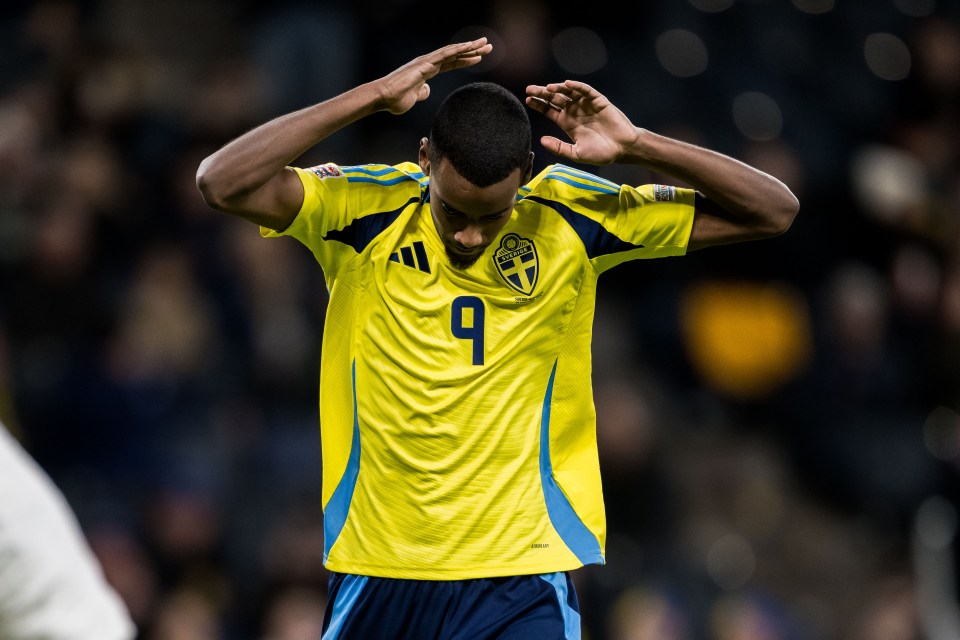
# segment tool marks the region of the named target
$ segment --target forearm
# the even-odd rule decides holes
[[[235,139],[205,159],[198,168],[197,183],[205,200],[216,209],[229,210],[246,197],[260,189],[302,154],[338,130],[378,110],[379,95],[373,83],[367,83],[326,101],[277,118],[255,128]]]
[[[682,181],[701,193],[738,221],[750,224],[761,236],[780,233],[789,227],[799,207],[796,197],[782,182],[766,173],[728,156],[700,147],[662,136],[639,128],[637,139],[619,158],[619,162],[639,165]]]
[[[687,247],[689,251],[712,245],[757,239],[782,233],[788,229],[799,208],[798,200],[785,185],[774,177],[732,158],[710,150],[659,135],[633,125],[629,118],[593,87],[578,81],[567,80],[562,83],[528,86],[526,104],[559,126],[570,137],[570,143],[553,136],[543,136],[540,143],[560,157],[587,164],[604,165],[614,162],[640,165],[683,182],[698,191],[704,197],[697,197],[692,228]]]

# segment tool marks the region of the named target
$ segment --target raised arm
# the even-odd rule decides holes
[[[303,190],[299,179],[288,165],[312,147],[343,127],[377,111],[401,114],[429,96],[430,88],[427,81],[440,73],[474,65],[493,48],[484,38],[473,41],[448,45],[417,58],[385,76],[357,87],[326,101],[277,118],[255,128],[232,141],[202,161],[197,172],[197,185],[206,203],[215,209],[238,216],[272,229],[283,230],[294,220],[302,204]]]
[[[700,147],[662,136],[636,126],[603,95],[585,83],[569,80],[562,83],[528,86],[526,104],[558,125],[571,140],[565,141],[553,136],[542,136],[541,143],[549,150],[562,158],[582,163],[600,165],[615,163],[637,164],[682,181],[698,191],[694,223],[688,249],[693,250],[712,245],[764,238],[782,233],[788,229],[800,206],[793,193],[779,180],[757,169],[728,156]]]

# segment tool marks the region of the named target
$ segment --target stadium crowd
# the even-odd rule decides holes
[[[40,0],[6,3],[0,15],[0,417],[66,494],[101,565],[147,640],[317,640],[325,599],[317,403],[318,364],[326,298],[322,274],[308,252],[291,242],[261,240],[254,229],[206,208],[193,180],[200,159],[257,122],[328,97],[448,41],[488,34],[496,52],[476,68],[437,77],[434,96],[471,79],[490,79],[513,89],[572,77],[595,85],[643,126],[737,156],[782,179],[800,198],[801,211],[790,232],[774,240],[711,249],[681,258],[625,264],[602,277],[594,337],[594,383],[609,535],[606,566],[583,568],[574,574],[589,640],[935,640],[960,636],[952,546],[960,516],[960,4],[950,0],[691,0],[649,3],[625,20],[607,6],[549,2],[429,3],[419,2],[299,3],[211,0]],[[436,105],[428,101],[399,118],[380,113],[336,135],[300,163],[412,160]],[[658,177],[626,167],[589,169],[618,182],[655,183]],[[533,117],[535,142],[550,124]],[[553,159],[537,149],[537,171]]]

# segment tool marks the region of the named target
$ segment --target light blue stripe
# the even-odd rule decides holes
[[[582,522],[553,476],[549,439],[550,413],[553,386],[557,365],[555,361],[548,383],[543,405],[540,438],[540,474],[548,515],[553,526],[566,545],[578,558],[584,564],[605,563],[597,539]]]
[[[396,167],[389,165],[351,165],[349,166],[341,167],[344,173],[362,173],[367,175],[380,176],[390,173],[400,172]]]
[[[321,640],[337,640],[348,615],[353,608],[368,580],[368,576],[362,576],[346,574],[341,583],[340,588],[333,606],[330,623],[326,631],[322,636]]]
[[[558,167],[548,173],[546,177],[550,177],[555,178],[562,175],[580,181],[587,183],[599,183],[599,186],[607,186],[611,192],[619,193],[620,185],[599,177],[595,175],[565,167]]]
[[[358,477],[360,460],[360,437],[357,405],[356,382],[356,364],[354,359],[352,366],[352,378],[354,409],[354,420],[352,440],[350,453],[345,471],[324,510],[324,561],[325,563],[332,547],[339,536],[345,523]]]
[[[620,185],[613,181],[609,180],[590,172],[577,168],[562,164],[556,164],[554,171],[565,173],[574,176],[579,176],[583,178],[605,184],[619,191]]]
[[[376,178],[372,177],[363,177],[347,175],[348,182],[365,182],[378,184],[384,186],[388,186],[409,180],[413,180],[413,178],[405,173],[397,177],[389,179]]]
[[[545,574],[540,575],[539,577],[553,586],[557,594],[558,600],[564,623],[564,636],[566,640],[581,640],[581,618],[580,613],[571,607],[568,602],[569,594],[566,575],[562,571],[557,573]]]
[[[406,173],[392,166],[384,166],[378,169],[371,168],[375,165],[359,165],[355,166],[340,167],[345,174],[362,174],[372,176],[382,176],[393,173],[397,173],[417,179],[425,177],[425,175],[421,172]]]
[[[584,190],[595,191],[612,195],[615,195],[619,193],[619,189],[612,189],[604,186],[585,184],[574,180],[570,178],[553,173],[549,173],[545,178],[559,181]]]
[[[609,180],[603,178],[594,174],[561,164],[557,164],[553,170],[548,175],[555,173],[563,173],[571,176],[604,184],[609,186],[619,192],[620,185]]]

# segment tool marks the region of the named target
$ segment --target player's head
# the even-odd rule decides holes
[[[431,129],[429,139],[432,162],[447,159],[460,175],[478,187],[485,187],[504,180],[516,169],[524,170],[530,161],[531,145],[531,125],[525,108],[518,98],[500,85],[489,82],[475,82],[456,89],[440,104]]]
[[[421,140],[420,165],[430,177],[431,212],[449,258],[455,266],[465,268],[476,261],[510,218],[518,189],[530,178],[532,170],[531,129],[526,109],[516,96],[495,83],[476,82],[458,88],[443,101],[437,112],[429,137]]]

